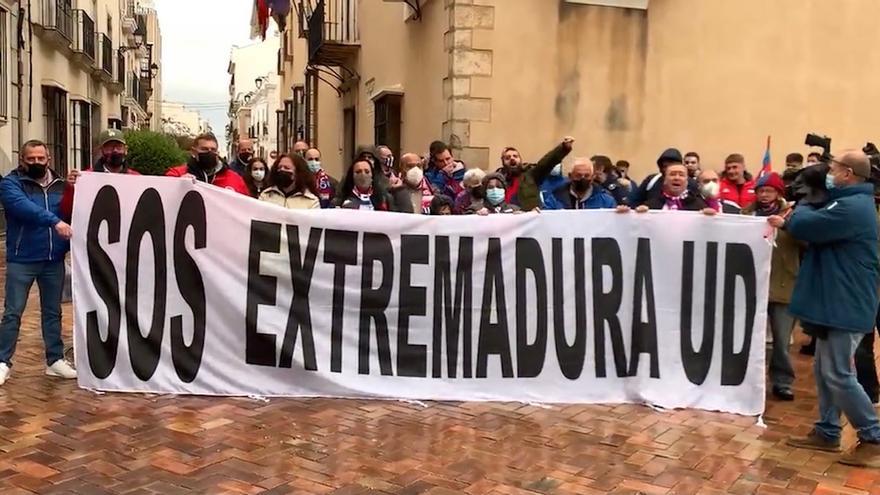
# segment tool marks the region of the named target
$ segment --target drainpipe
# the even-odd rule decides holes
[[[17,94],[18,98],[17,103],[18,129],[18,143],[13,143],[13,149],[18,149],[21,143],[25,141],[24,134],[24,106],[23,102],[24,90],[24,60],[23,53],[25,46],[24,29],[25,17],[27,13],[21,1],[19,0],[17,31],[16,41],[18,45],[16,50],[17,74]],[[30,0],[28,0],[28,11],[30,7]]]

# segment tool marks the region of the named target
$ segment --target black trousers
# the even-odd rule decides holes
[[[880,397],[880,382],[878,382],[878,377],[875,362],[874,344],[875,342],[875,332],[866,335],[856,350],[855,355],[855,364],[857,377],[858,381],[872,401],[876,403]],[[876,324],[877,324],[876,332],[880,333],[880,312],[878,312]]]

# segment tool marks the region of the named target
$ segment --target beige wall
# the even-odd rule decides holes
[[[373,143],[373,95],[387,88],[404,90],[402,148],[423,153],[430,141],[441,137],[461,147],[460,155],[472,165],[496,168],[502,147],[518,146],[528,160],[536,160],[564,135],[576,136],[576,154],[589,155],[600,153],[631,161],[637,176],[654,171],[656,157],[667,146],[699,151],[706,166],[719,166],[728,153],[743,152],[751,169],[759,168],[766,136],[772,134],[775,168],[781,169],[786,152],[808,152],[803,144],[804,133],[814,130],[834,136],[836,147],[859,147],[867,140],[880,140],[880,116],[869,109],[880,94],[880,41],[873,21],[880,17],[880,3],[875,0],[741,0],[736,2],[696,0],[651,0],[647,10],[590,5],[588,0],[423,0],[422,20],[404,22],[402,3],[361,1],[359,24],[361,48],[352,65],[361,78],[330,110],[335,94],[322,86],[319,138],[323,149],[341,144],[342,110],[349,105],[357,108],[358,143]],[[300,58],[290,70],[300,74],[305,64]]]

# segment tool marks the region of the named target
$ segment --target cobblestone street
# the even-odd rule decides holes
[[[111,394],[99,395],[77,388],[76,384],[45,377],[39,328],[38,301],[34,292],[30,302],[12,376],[0,393],[0,492],[4,495],[39,493],[123,494],[227,493],[366,494],[467,494],[471,495],[641,493],[651,494],[746,493],[880,494],[880,471],[851,469],[836,463],[837,455],[790,449],[783,444],[788,434],[808,432],[817,406],[807,357],[796,355],[797,399],[794,403],[767,402],[766,429],[755,425],[753,418],[693,411],[659,412],[637,405],[546,407],[520,404],[438,403],[417,404],[353,400],[237,399]],[[71,306],[65,305],[65,339],[70,343]],[[845,447],[855,442],[853,431],[846,429]]]

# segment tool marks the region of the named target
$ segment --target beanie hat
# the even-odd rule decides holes
[[[673,148],[669,148],[662,153],[658,159],[657,162],[658,167],[662,170],[665,166],[665,164],[671,163],[675,163],[679,164],[683,163],[682,153],[677,149]]]
[[[771,187],[777,190],[781,195],[785,195],[785,186],[783,181],[779,175],[775,172],[771,172],[763,175],[757,180],[756,185],[756,189],[763,187]]]
[[[505,178],[502,174],[498,173],[490,173],[485,176],[482,181],[483,188],[487,188],[488,184],[491,180],[497,180],[501,184],[502,188],[507,189],[507,182]]]

